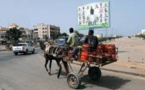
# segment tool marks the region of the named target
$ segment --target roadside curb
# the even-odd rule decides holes
[[[115,70],[111,69],[101,68],[102,70],[114,72],[126,74],[131,75],[143,77],[145,78],[145,74],[141,74],[137,73],[129,72],[119,70]]]
[[[123,71],[121,70],[109,69],[102,67],[100,67],[101,70],[114,72],[119,73],[131,75],[135,76],[139,76],[145,78],[145,74],[136,73],[132,72]],[[77,65],[81,65],[81,62],[73,61],[73,64]]]

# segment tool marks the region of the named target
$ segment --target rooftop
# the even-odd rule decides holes
[[[0,27],[0,31],[7,31],[9,28],[4,27]]]

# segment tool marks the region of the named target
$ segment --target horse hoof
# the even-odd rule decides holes
[[[49,75],[51,75],[51,72],[48,72]]]
[[[56,77],[59,79],[59,76]]]

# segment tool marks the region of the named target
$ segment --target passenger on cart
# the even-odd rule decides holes
[[[85,38],[84,43],[85,44],[89,44],[90,46],[90,51],[93,51],[97,49],[98,43],[98,39],[95,35],[94,37],[94,31],[93,30],[89,30],[88,32],[88,36]]]
[[[82,58],[81,58],[82,60],[86,60],[86,61],[95,61],[96,58],[94,56],[96,56],[97,53],[96,51],[97,51],[97,46],[98,46],[98,38],[96,36],[94,36],[94,31],[93,30],[89,30],[89,32],[88,32],[88,36],[85,38],[85,40],[84,40],[84,45],[83,45],[83,48],[84,48],[83,50],[85,50],[82,52],[82,55],[84,55],[84,57],[82,56]],[[85,54],[88,53],[88,55],[85,55],[83,54],[84,52]],[[86,51],[86,50],[88,50]],[[88,56],[90,56],[88,57]],[[84,58],[85,57],[85,58]]]
[[[70,47],[73,48],[72,55],[72,59],[75,59],[75,61],[78,57],[78,53],[77,55],[78,51],[78,48],[77,47],[79,44],[78,36],[75,32],[73,28],[70,28],[69,31],[70,33],[67,41],[67,45],[68,43]]]

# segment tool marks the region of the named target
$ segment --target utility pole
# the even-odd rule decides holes
[[[107,32],[108,34],[107,28],[105,28],[105,36],[107,39]]]
[[[112,30],[112,38],[113,36],[114,33],[113,32],[113,27]]]

